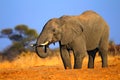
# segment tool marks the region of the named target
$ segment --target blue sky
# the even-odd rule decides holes
[[[95,11],[101,15],[103,17],[110,27],[110,40],[114,40],[115,42],[115,43],[119,44],[120,42],[120,29],[119,25],[120,21],[120,0],[0,0],[0,31],[1,29],[10,28],[8,27],[13,28],[17,25],[20,24],[25,24],[29,26],[29,27],[34,29],[37,30],[38,33],[40,33],[45,23],[50,19],[55,17],[59,17],[63,15],[78,15],[87,10],[91,10]],[[0,51],[4,49],[12,43],[6,38],[0,38]]]

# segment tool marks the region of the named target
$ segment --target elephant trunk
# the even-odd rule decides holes
[[[37,54],[40,58],[46,58],[48,55],[47,49],[49,44],[48,35],[45,35],[43,32],[38,38],[36,43],[35,46],[35,50]],[[44,51],[43,52],[43,50],[44,50]]]
[[[47,47],[45,45],[42,50],[42,47],[36,47],[35,50],[37,54],[40,58],[46,58],[48,55],[47,51]],[[44,48],[44,52],[43,50]]]

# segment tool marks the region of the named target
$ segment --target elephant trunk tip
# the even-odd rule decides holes
[[[42,49],[42,47],[37,47],[35,48],[37,55],[41,58],[46,58],[48,56],[47,47],[45,45]],[[44,52],[43,50],[44,48]]]
[[[32,44],[29,46],[33,47],[37,46],[37,44]]]

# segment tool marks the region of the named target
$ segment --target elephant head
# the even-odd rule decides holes
[[[81,34],[81,33],[83,30],[82,24],[78,21],[76,20],[78,19],[72,19],[72,17],[68,16],[64,16],[59,18],[54,18],[48,21],[43,28],[43,29],[39,36],[35,45],[36,49],[36,53],[37,53],[39,57],[43,58],[47,57],[48,54],[47,51],[48,46],[52,43],[59,42],[61,42],[61,45],[66,45],[74,40],[75,38],[76,37]],[[40,50],[41,47],[44,47],[44,52],[46,53],[41,53]]]

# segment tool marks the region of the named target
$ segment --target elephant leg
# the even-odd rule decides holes
[[[102,61],[102,67],[107,67],[108,66],[107,59],[107,50],[105,49],[100,49],[100,51],[99,51]]]
[[[109,34],[105,33],[101,40],[99,48],[99,53],[101,57],[102,61],[102,67],[107,67],[108,66],[108,62],[107,64],[108,60],[107,62],[108,59],[107,58],[108,46],[108,41],[109,43],[108,39],[108,35]]]
[[[98,50],[98,48],[95,49],[90,51],[88,51],[89,60],[88,61],[88,68],[94,68],[94,61],[96,53]]]
[[[85,55],[87,52],[82,53],[84,52],[74,52],[74,69],[81,69],[82,68],[82,64],[83,60],[86,55]]]
[[[78,37],[77,37],[73,43],[73,47],[74,57],[74,69],[78,69],[82,68],[82,63],[84,58],[87,54],[86,44],[84,39],[82,35]],[[80,43],[82,44],[79,44]]]
[[[60,52],[61,56],[64,66],[65,69],[71,69],[72,68],[71,64],[70,55],[68,51],[65,46],[61,46],[60,48]]]

